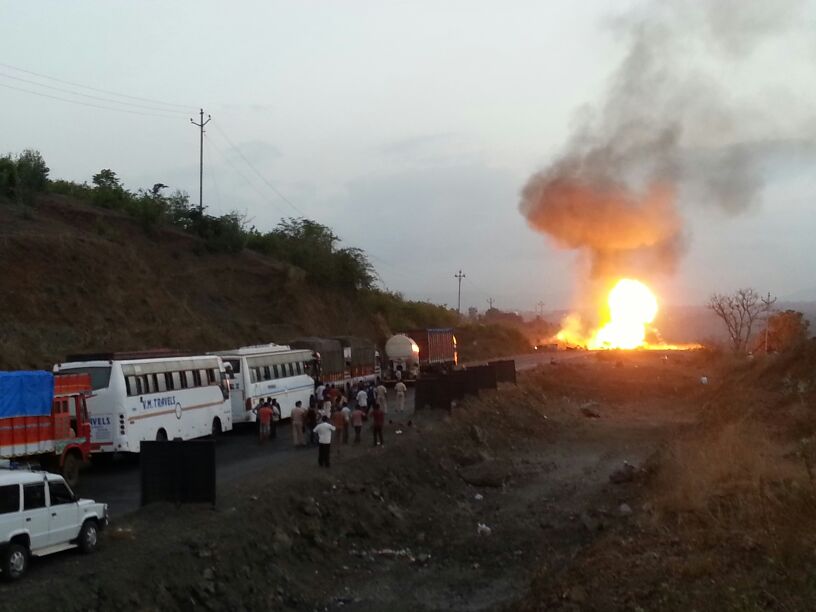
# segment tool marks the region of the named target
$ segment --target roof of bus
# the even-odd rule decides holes
[[[69,369],[72,367],[101,367],[108,366],[115,362],[122,364],[136,364],[148,362],[161,362],[184,361],[196,359],[213,359],[219,357],[215,355],[187,354],[180,354],[158,357],[123,358],[120,354],[109,354],[113,357],[108,358],[98,355],[90,355],[85,359],[66,360],[66,361],[55,365],[54,371],[59,372],[64,368]],[[69,357],[79,358],[84,356],[77,355],[73,355]]]
[[[289,352],[302,351],[305,349],[294,349],[287,345],[268,344],[264,345],[259,345],[236,348],[231,350],[217,351],[210,354],[226,357],[227,356],[253,356],[269,354],[275,354]]]
[[[146,360],[151,360],[161,358],[176,358],[181,357],[196,356],[196,353],[178,351],[174,350],[161,348],[157,349],[141,351],[123,351],[77,354],[67,355],[64,362],[113,361]]]

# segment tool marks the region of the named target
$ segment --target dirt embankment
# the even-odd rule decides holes
[[[219,492],[217,508],[152,506],[114,524],[98,555],[39,561],[22,583],[4,588],[0,608],[82,610],[139,609],[213,609],[492,610],[509,606],[525,594],[538,570],[557,577],[570,568],[579,554],[610,529],[633,521],[643,487],[640,466],[660,443],[688,425],[696,400],[696,366],[688,363],[663,363],[654,359],[624,364],[590,359],[541,369],[522,376],[521,384],[468,400],[450,414],[422,413],[410,424],[391,423],[386,429],[386,448],[341,447],[329,472],[318,469],[313,451],[305,451],[282,470],[264,472]],[[582,606],[592,594],[572,583],[554,587],[543,601]]]
[[[562,572],[540,571],[520,610],[677,610],[722,611],[767,610],[808,611],[816,609],[816,429],[816,345],[813,341],[785,354],[721,364],[709,362],[704,370],[712,384],[697,395],[700,408],[699,422],[683,432],[678,432],[645,464],[643,487],[631,521],[615,525],[578,555]],[[573,585],[581,585],[578,599],[568,596]]]
[[[251,252],[234,255],[209,254],[198,239],[173,229],[157,229],[154,235],[147,235],[134,221],[123,214],[83,205],[61,196],[50,195],[41,197],[24,215],[16,207],[0,206],[0,369],[46,367],[70,353],[91,350],[134,350],[163,347],[191,350],[213,350],[244,344],[285,340],[301,333],[333,335],[352,334],[380,338],[389,332],[381,319],[358,304],[353,295],[319,289],[304,279],[303,271]]]

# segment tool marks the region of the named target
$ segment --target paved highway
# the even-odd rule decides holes
[[[218,442],[216,451],[217,471],[217,487],[263,469],[270,469],[284,465],[296,455],[315,454],[316,450],[294,449],[291,442],[291,428],[288,421],[278,428],[278,438],[264,445],[258,445],[255,426],[238,429],[224,434]],[[82,472],[79,484],[76,488],[79,495],[108,503],[113,517],[138,509],[140,502],[140,473],[137,455],[120,458],[107,465],[92,465]],[[585,352],[557,353],[542,353],[514,356],[517,371],[532,369],[541,364],[548,364],[553,357],[560,361],[584,356]],[[412,412],[414,403],[413,389],[409,389],[405,404]],[[389,394],[389,404],[393,406],[393,390]]]

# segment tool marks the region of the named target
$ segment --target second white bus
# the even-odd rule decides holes
[[[313,358],[312,350],[292,349],[287,345],[265,344],[214,353],[223,358],[230,381],[232,409],[232,419],[234,423],[255,422],[257,415],[253,409],[263,400],[269,398],[276,399],[280,406],[282,419],[289,418],[297,400],[301,402],[308,407],[310,397],[314,390],[314,380],[308,375],[306,366]]]
[[[87,401],[88,414],[91,425],[91,453],[139,452],[141,440],[189,439],[218,434],[232,429],[232,413],[229,394],[229,385],[223,363],[217,356],[182,356],[163,351],[134,353],[118,353],[72,356],[69,361],[54,366],[54,373],[90,374],[94,394]]]

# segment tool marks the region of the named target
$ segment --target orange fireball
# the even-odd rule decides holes
[[[608,298],[608,320],[593,335],[586,345],[591,349],[633,349],[643,346],[646,342],[646,335],[648,327],[655,319],[658,309],[657,299],[648,287],[640,281],[629,279],[620,279],[610,292]]]

